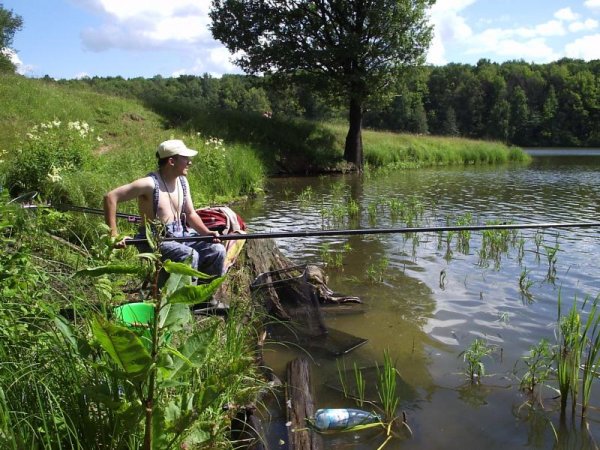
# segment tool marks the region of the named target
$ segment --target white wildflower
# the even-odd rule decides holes
[[[77,130],[77,131],[81,130],[81,126],[79,121],[74,121],[76,122],[69,122],[68,124],[68,128],[71,130]]]
[[[47,174],[47,176],[50,180],[51,182],[55,183],[59,182],[63,179],[60,175],[60,173],[61,169],[52,165],[51,170],[51,172]]]
[[[56,128],[60,127],[61,123],[62,122],[57,119],[55,119],[52,123]]]
[[[99,136],[97,136],[96,140],[99,142],[103,142],[103,138]]]

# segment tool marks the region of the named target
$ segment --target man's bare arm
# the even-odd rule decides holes
[[[142,178],[130,183],[119,187],[105,194],[104,199],[104,215],[106,224],[110,227],[112,236],[114,237],[118,235],[118,230],[116,217],[117,207],[118,204],[124,202],[146,195],[151,194],[154,187],[151,180],[147,178]]]

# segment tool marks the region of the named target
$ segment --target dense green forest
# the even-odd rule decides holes
[[[391,102],[384,106],[372,105],[365,113],[364,125],[370,128],[392,131],[497,140],[521,146],[600,146],[600,131],[596,125],[600,118],[600,61],[564,59],[548,64],[532,64],[521,61],[514,61],[498,64],[482,59],[476,65],[458,64],[407,69],[403,77],[399,79]],[[237,75],[226,75],[222,77],[184,75],[176,78],[155,77],[150,79],[113,77],[103,78],[97,77],[78,80],[59,80],[60,84],[81,85],[106,93],[142,99],[149,106],[173,120],[188,121],[180,112],[211,108],[267,113],[278,116],[325,120],[346,119],[346,110],[329,106],[318,94],[291,83],[276,83],[268,78]]]

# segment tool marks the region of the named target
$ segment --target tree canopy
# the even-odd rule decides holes
[[[211,14],[213,36],[225,44],[236,57],[237,64],[248,73],[257,74],[290,75],[327,94],[328,98],[345,102],[349,108],[349,129],[346,141],[344,158],[361,170],[363,161],[361,128],[365,105],[372,101],[380,102],[387,97],[404,67],[421,63],[431,38],[431,28],[428,24],[427,10],[436,0],[213,0]]]
[[[5,9],[2,3],[0,3],[0,72],[14,72],[15,67],[10,58],[9,52],[13,42],[14,34],[22,28],[23,23],[22,18],[11,10]]]

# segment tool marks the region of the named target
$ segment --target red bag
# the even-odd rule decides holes
[[[229,232],[236,228],[231,219],[223,210],[225,208],[217,207],[212,208],[204,208],[196,210],[196,211],[204,223],[210,230],[222,232],[227,229],[228,233]],[[240,230],[245,231],[246,229],[246,225],[242,218],[236,213],[230,210],[235,216]]]

